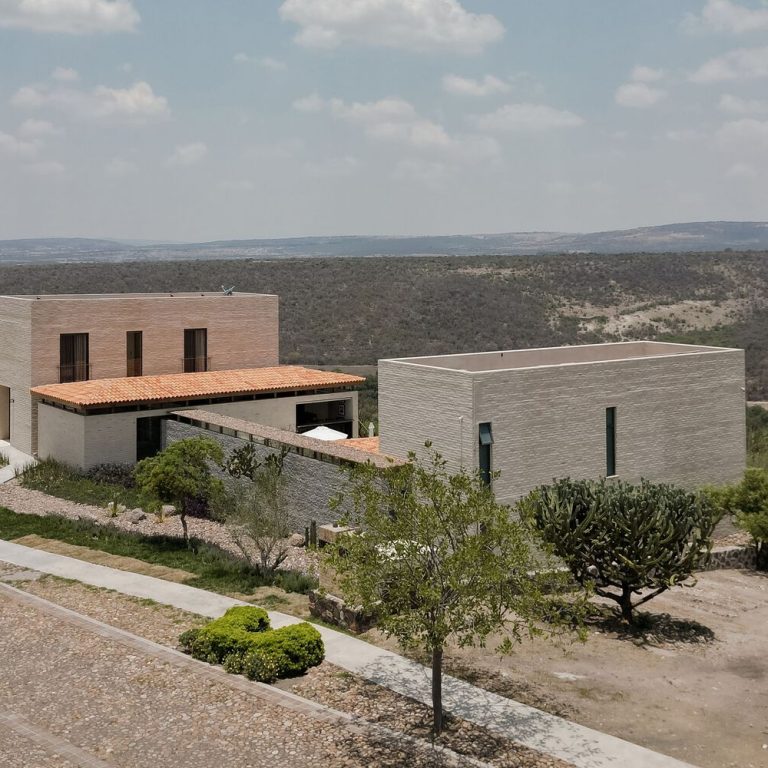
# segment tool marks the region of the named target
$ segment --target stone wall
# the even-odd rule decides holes
[[[286,480],[286,506],[289,510],[288,521],[292,530],[302,534],[314,519],[318,525],[335,522],[341,513],[330,509],[329,500],[341,491],[347,478],[342,465],[304,456],[291,451],[288,444],[289,451],[284,460],[284,476]],[[233,436],[175,421],[168,420],[165,425],[165,446],[182,439],[202,435],[218,441],[223,447],[227,456],[251,441],[259,458],[279,453],[281,447],[272,447],[241,437]]]
[[[756,569],[756,551],[754,547],[745,547],[733,546],[731,547],[724,547],[714,548],[705,564],[701,566],[700,571],[709,571],[729,569]]]

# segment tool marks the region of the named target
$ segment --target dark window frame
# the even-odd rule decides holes
[[[617,411],[616,407],[607,407],[605,413],[606,441],[606,477],[612,477],[616,476],[616,437]]]
[[[61,333],[60,338],[59,371],[59,383],[68,383],[80,381],[86,381],[90,379],[90,345],[88,333]]]
[[[480,474],[484,483],[490,487],[492,480],[492,446],[494,442],[491,422],[478,423],[478,463]]]
[[[143,376],[143,331],[126,331],[126,355],[127,377]],[[138,355],[135,354],[138,350]]]
[[[184,343],[183,372],[187,373],[192,372],[204,372],[209,369],[208,358],[208,328],[189,328],[184,330]]]

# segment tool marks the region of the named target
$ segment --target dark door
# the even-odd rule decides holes
[[[162,425],[163,421],[162,417],[144,417],[137,419],[136,424],[137,450],[137,461],[154,456],[162,450]]]

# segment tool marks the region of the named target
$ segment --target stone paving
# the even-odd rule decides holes
[[[403,766],[483,765],[475,761],[460,760],[450,752],[435,750],[424,743],[398,739],[383,729],[364,727],[332,711],[277,690],[233,676],[167,649],[0,585],[0,614],[4,618],[0,641],[0,763],[5,766],[52,768],[132,768],[151,765],[157,768],[209,768],[213,766],[295,766],[311,764],[341,766]]]
[[[613,768],[619,764],[624,768],[683,768],[687,764],[601,732],[570,722],[446,675],[443,679],[444,706],[447,712],[505,737],[512,735],[522,745],[569,762],[578,768]],[[209,617],[221,616],[230,606],[244,603],[237,600],[188,586],[116,570],[29,548],[0,540],[0,560],[93,585],[160,602]],[[399,694],[423,703],[431,703],[430,674],[428,669],[399,655],[325,627],[319,627],[325,644],[327,659],[349,671]],[[295,617],[269,611],[273,628],[299,621]]]

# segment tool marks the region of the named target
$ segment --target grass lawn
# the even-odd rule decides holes
[[[196,575],[184,582],[192,586],[225,594],[235,592],[250,596],[260,586],[275,586],[290,592],[303,593],[316,586],[316,581],[305,575],[293,572],[279,572],[273,577],[267,577],[221,548],[195,539],[187,547],[181,538],[162,536],[145,536],[85,521],[75,521],[56,516],[39,516],[18,514],[0,507],[0,539],[13,540],[31,534],[151,563],[191,572]]]

